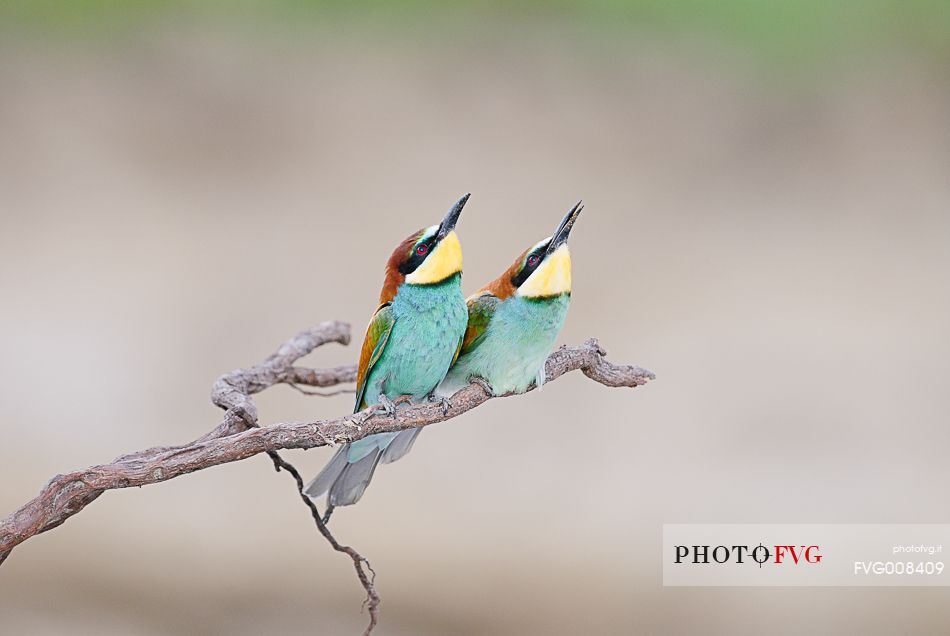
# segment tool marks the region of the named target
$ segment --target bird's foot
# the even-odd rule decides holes
[[[439,395],[432,394],[428,397],[430,402],[437,403],[441,406],[443,415],[444,416],[448,415],[451,406],[451,402],[447,397]]]
[[[476,385],[480,387],[485,391],[488,396],[494,396],[494,390],[488,381],[483,378],[476,376],[470,377],[470,383]]]
[[[358,412],[347,418],[346,425],[356,428],[360,432],[364,423],[375,414],[375,408]]]
[[[402,405],[409,404],[413,396],[404,394],[397,396],[395,400],[392,400],[383,394],[384,395],[380,395],[378,407],[386,415],[394,419],[397,417],[397,406]],[[380,412],[378,409],[376,412]]]
[[[396,418],[396,403],[391,400],[385,395],[380,395],[379,401],[379,405],[384,413],[388,416],[394,419]]]

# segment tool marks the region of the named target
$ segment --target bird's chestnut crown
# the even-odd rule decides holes
[[[451,231],[439,238],[439,226],[435,225],[417,233],[415,241],[410,243],[408,251],[403,255],[404,259],[399,266],[400,273],[404,275],[407,283],[420,285],[435,284],[461,271],[462,267],[462,255],[460,243],[456,233]]]
[[[567,241],[572,228],[584,205],[579,201],[565,216],[552,236],[543,240],[525,252],[512,269],[510,283],[516,289],[515,294],[528,298],[538,298],[551,297],[570,293],[572,284],[571,275],[571,259]]]
[[[453,205],[440,223],[416,232],[409,236],[396,247],[387,264],[385,281],[380,297],[380,303],[389,302],[395,295],[399,285],[406,283],[416,285],[429,285],[441,282],[460,272],[462,268],[462,256],[460,243],[454,228],[470,195],[466,194]]]

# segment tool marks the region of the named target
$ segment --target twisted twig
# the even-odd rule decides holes
[[[321,532],[336,549],[351,556],[368,596],[371,621],[367,634],[375,624],[378,602],[366,560],[351,548],[338,544],[324,525],[312,501],[302,493],[302,481],[296,470],[275,453],[280,449],[309,448],[356,441],[368,435],[424,426],[451,419],[482,404],[493,397],[482,387],[473,383],[457,392],[446,404],[419,404],[400,409],[395,417],[377,414],[373,407],[357,414],[309,423],[280,423],[258,428],[258,414],[251,395],[279,383],[328,387],[355,380],[355,367],[347,366],[318,370],[292,366],[296,361],[326,342],[349,343],[350,333],[346,323],[327,321],[296,335],[259,365],[226,373],[213,384],[211,401],[227,411],[219,426],[189,444],[152,448],[119,457],[113,462],[55,476],[35,498],[0,522],[0,565],[15,546],[33,536],[60,525],[107,490],[155,483],[224,463],[242,460],[260,453],[268,453],[277,469],[286,469],[293,477]],[[577,347],[563,347],[549,355],[544,372],[549,383],[567,372],[580,369],[590,379],[611,387],[637,387],[654,378],[653,373],[637,367],[611,364],[595,338]]]

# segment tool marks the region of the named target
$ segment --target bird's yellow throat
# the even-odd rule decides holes
[[[422,285],[438,283],[461,271],[462,267],[462,253],[459,239],[453,230],[439,242],[434,250],[418,268],[406,277],[406,282],[410,284]]]
[[[554,253],[548,255],[540,265],[517,290],[518,295],[529,298],[549,297],[571,292],[572,281],[571,274],[571,259],[568,247],[565,243],[557,248]]]

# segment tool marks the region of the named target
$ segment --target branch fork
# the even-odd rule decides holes
[[[330,533],[312,500],[303,493],[304,484],[297,470],[277,454],[279,450],[312,448],[353,442],[372,434],[425,426],[454,418],[494,398],[488,388],[476,382],[461,389],[446,401],[412,404],[390,415],[375,405],[355,414],[315,422],[279,423],[260,427],[257,408],[251,396],[277,384],[285,384],[311,395],[329,395],[302,390],[298,385],[325,388],[356,381],[355,365],[316,369],[293,366],[298,360],[330,341],[345,345],[351,340],[349,324],[327,320],[297,334],[259,364],[222,375],[212,386],[211,401],[226,412],[218,426],[186,445],[155,447],[117,457],[110,463],[55,476],[34,499],[0,521],[0,565],[7,558],[14,547],[36,535],[55,528],[86,507],[107,490],[148,485],[221,464],[242,460],[266,452],[277,470],[286,470],[295,480],[298,491],[319,530],[335,550],[345,553],[353,560],[357,575],[367,594],[365,603],[370,615],[369,634],[377,623],[379,598],[374,586],[375,574],[365,558],[349,546],[341,545]],[[635,366],[610,364],[602,346],[593,338],[576,347],[562,346],[551,354],[545,364],[546,384],[571,371],[580,369],[585,376],[608,387],[638,387],[655,378],[651,372]]]

